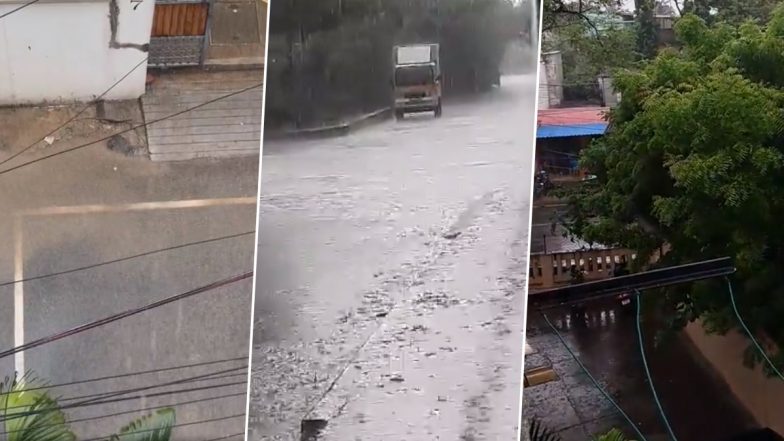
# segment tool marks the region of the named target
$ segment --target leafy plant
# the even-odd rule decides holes
[[[594,437],[594,441],[634,441],[625,437],[625,436],[620,430],[613,428],[608,432]]]
[[[65,414],[59,404],[57,399],[50,396],[45,383],[29,374],[20,377],[6,378],[0,385],[0,419],[4,430],[0,437],[4,441],[77,441],[76,435],[71,431]],[[121,428],[117,434],[111,436],[107,441],[169,441],[176,421],[175,412],[172,408],[165,408],[140,418]]]
[[[176,421],[174,409],[166,408],[138,419],[123,427],[118,434],[113,435],[108,441],[169,441]]]
[[[581,153],[581,165],[598,178],[577,188],[568,197],[569,208],[566,225],[570,233],[588,242],[635,249],[641,257],[651,255],[666,244],[670,250],[661,260],[660,265],[675,265],[723,256],[732,256],[738,270],[733,280],[739,308],[751,331],[771,338],[779,348],[784,348],[784,272],[784,231],[780,226],[784,204],[784,112],[784,5],[779,6],[766,26],[748,23],[736,27],[722,24],[710,26],[694,15],[686,15],[676,24],[676,34],[683,47],[664,51],[639,70],[628,70],[617,76],[615,86],[622,95],[621,104],[610,113],[611,131]],[[670,288],[657,298],[674,331],[700,318],[709,332],[724,333],[738,326],[723,280],[715,280]],[[784,355],[779,350],[771,357],[778,366],[784,365]],[[747,351],[749,365],[759,361],[757,352]]]
[[[40,389],[44,383],[29,375],[25,375],[21,378],[7,379],[0,385],[0,413],[8,441],[75,441],[76,437],[70,430],[66,423],[65,414],[61,411],[56,399],[50,397],[44,389]]]
[[[561,441],[561,438],[557,435],[551,432],[548,428],[544,427],[542,423],[538,419],[534,419],[530,421],[529,433],[530,441]]]

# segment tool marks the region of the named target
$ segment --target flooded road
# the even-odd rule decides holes
[[[588,370],[631,418],[648,440],[669,439],[648,386],[638,344],[634,312],[613,303],[595,304],[590,307],[585,319],[581,320],[567,312],[551,311],[547,315]],[[734,400],[728,388],[698,357],[686,338],[678,338],[655,349],[652,342],[655,331],[648,326],[644,328],[646,356],[650,366],[652,378],[664,410],[679,441],[726,440],[755,426],[753,420]],[[536,417],[565,441],[583,441],[614,427],[623,431],[632,439],[638,439],[630,426],[602,395],[583,372],[538,313],[531,311],[526,337],[528,343],[537,353],[526,355],[525,370],[550,365],[559,377],[556,381],[526,388],[524,392],[524,414],[526,418]]]
[[[530,189],[535,75],[505,77],[502,87],[473,101],[445,102],[443,118],[419,115],[370,127],[346,137],[324,140],[265,143],[260,212],[257,290],[249,439],[299,439],[302,418],[327,425],[321,439],[393,440],[406,439],[517,439],[523,298]]]

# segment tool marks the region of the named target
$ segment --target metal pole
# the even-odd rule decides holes
[[[24,264],[23,241],[23,229],[21,216],[17,215],[14,219],[14,280],[14,300],[13,304],[14,310],[14,347],[21,347],[24,343],[24,285],[22,281],[24,278],[23,268]],[[25,374],[24,352],[20,351],[14,354],[14,364],[17,375],[21,376]]]

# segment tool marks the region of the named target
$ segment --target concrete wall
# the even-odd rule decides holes
[[[539,71],[538,75],[539,79],[538,92],[538,110],[549,109],[550,105],[548,82],[546,64],[542,61],[539,66]]]
[[[608,76],[600,76],[598,79],[599,86],[601,90],[604,106],[609,107],[616,107],[620,101],[621,97],[620,93],[615,90],[613,82],[613,78]]]
[[[767,427],[784,436],[784,414],[781,410],[781,399],[784,395],[784,383],[776,378],[767,378],[759,366],[753,370],[747,368],[742,364],[743,354],[749,342],[745,337],[736,332],[729,333],[725,336],[711,335],[706,334],[699,322],[688,324],[685,332],[705,358],[726,382],[738,400],[763,427]]]
[[[545,109],[559,106],[563,100],[563,70],[561,52],[550,52],[542,54],[541,59],[540,66],[539,105],[539,109]]]
[[[0,105],[30,104],[55,102],[89,101],[102,93],[148,56],[143,46],[149,43],[154,5],[153,0],[142,0],[134,11],[132,2],[125,0],[83,1],[65,1],[42,0],[0,20]],[[106,99],[135,99],[142,95],[145,89],[146,67],[145,62],[109,93]],[[21,0],[0,0],[0,15],[20,6]],[[116,35],[112,43],[112,17],[116,19]]]
[[[633,251],[625,249],[597,249],[576,252],[558,252],[546,254],[531,255],[529,261],[529,272],[528,285],[531,290],[551,288],[568,284],[571,280],[571,267],[575,266],[584,272],[585,282],[600,280],[610,277],[617,264],[624,260],[630,263],[637,258]]]

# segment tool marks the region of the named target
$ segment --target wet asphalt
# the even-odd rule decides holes
[[[67,215],[22,216],[23,247],[20,255],[25,277],[41,276],[198,241],[251,231],[248,235],[163,252],[24,283],[24,329],[27,342],[180,293],[253,268],[256,209],[253,200],[257,190],[258,156],[236,159],[186,161],[174,163],[153,163],[144,158],[126,157],[109,151],[102,143],[0,175],[0,231],[5,239],[0,245],[0,283],[15,279],[13,218],[21,212],[64,206],[103,205],[246,197],[251,203],[233,206],[106,213],[79,212]],[[79,439],[106,439],[121,427],[161,406],[173,406],[178,415],[173,440],[203,440],[239,433],[230,439],[242,439],[245,423],[247,365],[252,282],[246,280],[25,351],[26,368],[52,387],[51,394],[69,406],[100,394],[115,393],[116,402],[68,409],[67,417]],[[10,149],[18,149],[59,124],[68,109],[23,109],[4,110],[2,122],[4,138]],[[99,138],[111,128],[71,126],[50,146],[33,149],[18,159],[24,161]],[[0,286],[0,350],[13,347],[14,285]],[[0,358],[0,377],[13,376],[13,357]],[[97,378],[174,367],[170,370],[83,383]],[[217,372],[216,378],[188,381],[192,377]],[[209,366],[183,367],[190,364],[225,360]],[[2,159],[10,150],[0,149]],[[180,385],[160,385],[180,381]]]
[[[319,439],[349,440],[516,439],[518,432],[523,304],[530,192],[535,75],[504,77],[502,87],[476,99],[446,102],[442,119],[418,114],[399,122],[388,121],[341,138],[290,142],[265,142],[260,204],[258,268],[249,432],[251,440],[298,440],[303,419],[327,424]]]
[[[650,391],[639,348],[634,311],[613,302],[591,304],[584,319],[568,311],[554,310],[546,313],[568,344],[589,371],[649,440],[670,440]],[[653,343],[656,327],[646,320],[643,327],[646,354],[655,386],[665,413],[679,441],[721,441],[758,426],[733,397],[728,387],[696,352],[684,335],[655,347]],[[539,367],[551,367],[558,376],[557,380],[524,389],[523,414],[526,419],[538,419],[564,441],[585,441],[614,428],[620,429],[631,439],[640,439],[631,426],[609,402],[582,370],[539,314],[532,310],[528,319],[526,339],[535,352],[524,357],[526,371]]]

